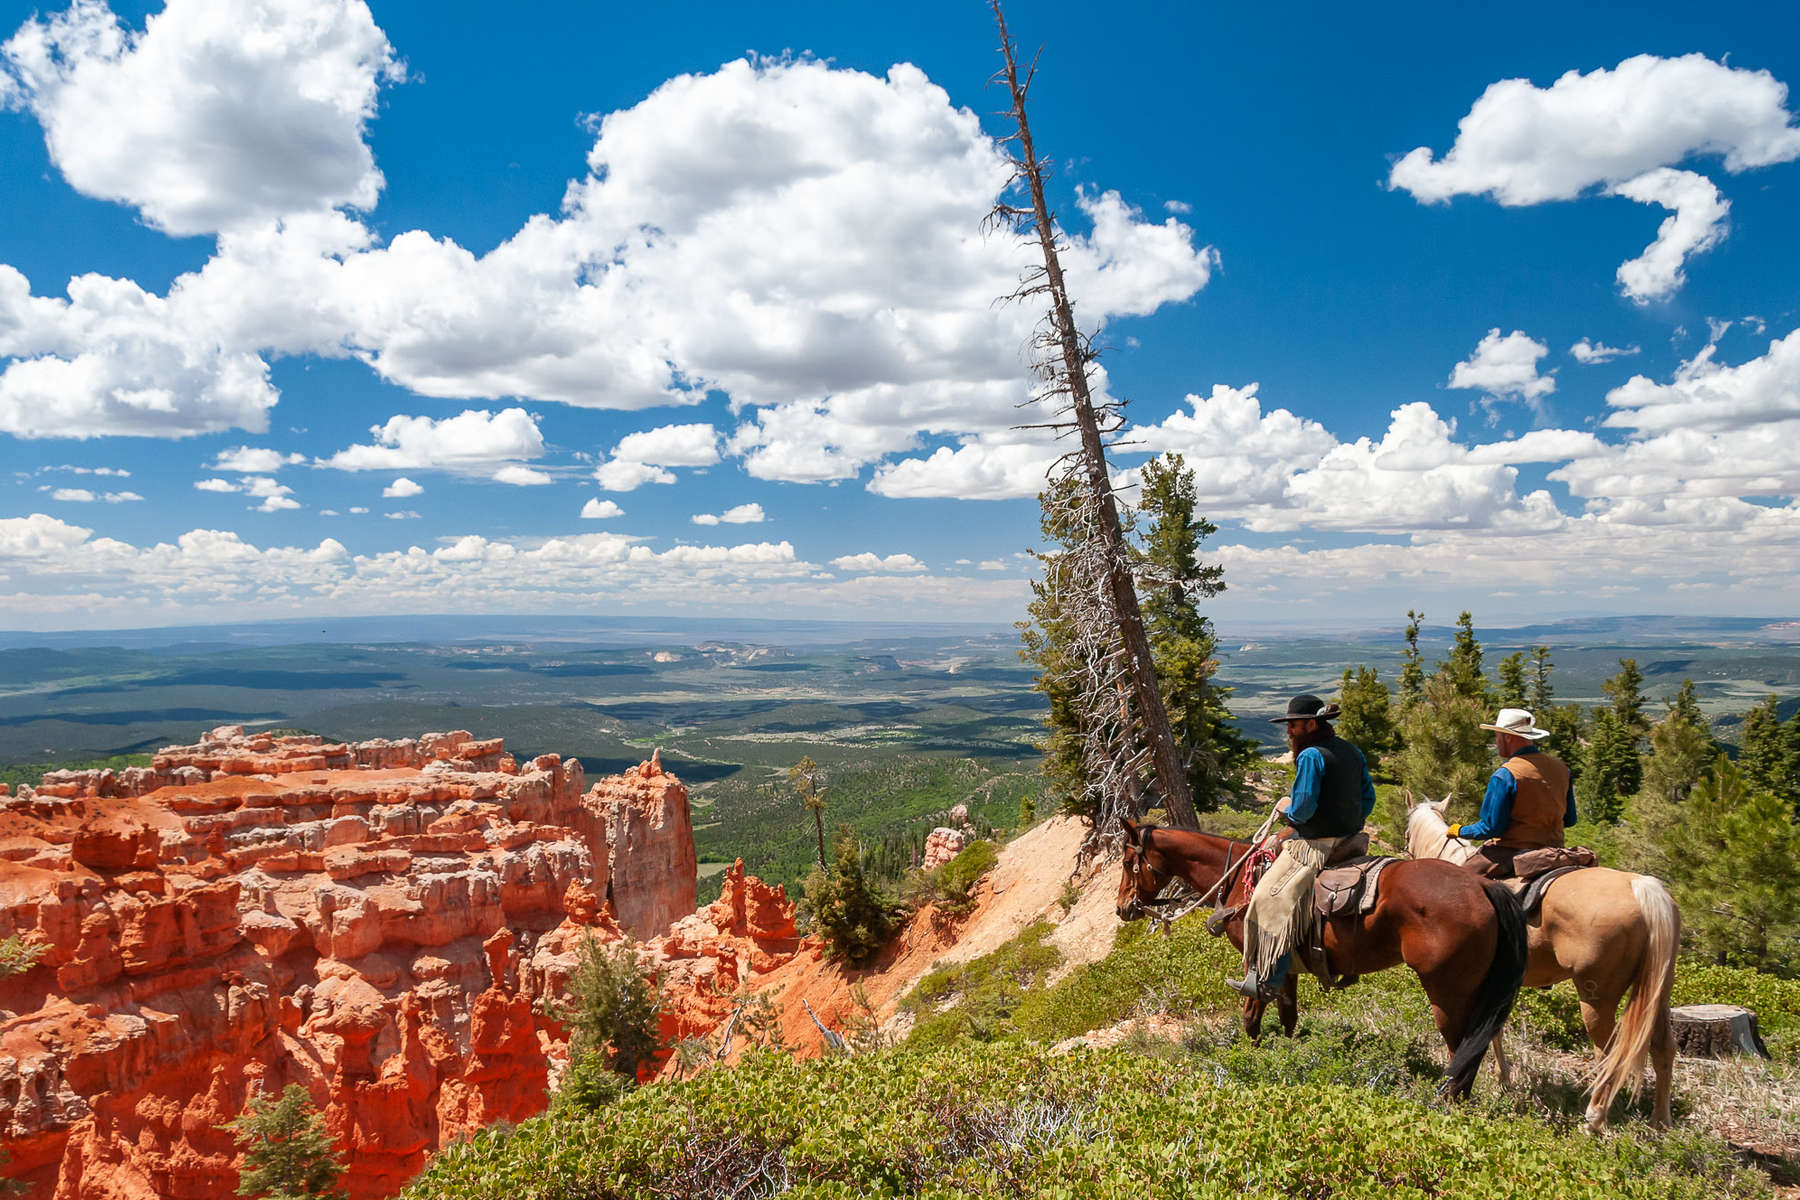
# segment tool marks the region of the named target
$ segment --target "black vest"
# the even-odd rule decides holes
[[[1323,756],[1325,764],[1317,806],[1309,819],[1294,826],[1298,837],[1309,838],[1346,837],[1360,832],[1364,826],[1362,782],[1364,766],[1360,753],[1354,745],[1334,734],[1308,748],[1315,749]]]

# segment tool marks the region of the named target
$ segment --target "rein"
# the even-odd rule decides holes
[[[1266,837],[1274,822],[1278,809],[1272,809],[1268,817],[1247,845],[1243,853],[1226,870],[1215,885],[1202,899],[1202,903],[1216,906],[1219,900],[1229,894],[1229,883],[1251,855]],[[1233,841],[1229,844],[1235,846],[1237,842]]]
[[[1244,842],[1237,839],[1226,839],[1228,861],[1232,850],[1242,846],[1243,850],[1227,867],[1215,884],[1203,894],[1189,894],[1159,895],[1137,901],[1140,907],[1153,910],[1180,905],[1177,911],[1148,913],[1153,922],[1161,926],[1166,934],[1174,921],[1201,906],[1216,906],[1220,897],[1228,894],[1232,881],[1267,835],[1275,820],[1278,811],[1273,808],[1262,826],[1250,841]],[[1152,830],[1146,829],[1140,832],[1138,850],[1142,869],[1148,865],[1146,856]],[[1171,873],[1170,883],[1180,880],[1180,876]]]

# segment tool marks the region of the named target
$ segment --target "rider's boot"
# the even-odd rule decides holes
[[[1254,970],[1247,969],[1245,976],[1242,980],[1227,979],[1226,985],[1247,998],[1258,998],[1264,996],[1264,991]]]
[[[1268,980],[1260,980],[1253,969],[1246,968],[1245,977],[1241,980],[1226,980],[1228,986],[1247,998],[1273,999],[1282,989],[1291,965],[1291,953],[1284,953],[1277,961]]]

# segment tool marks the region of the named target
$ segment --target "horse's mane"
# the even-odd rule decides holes
[[[1136,846],[1141,853],[1150,850],[1152,836],[1158,832],[1186,837],[1198,837],[1224,842],[1232,848],[1253,846],[1253,842],[1243,839],[1236,839],[1204,830],[1194,830],[1166,827],[1153,823],[1144,823],[1137,826]]]

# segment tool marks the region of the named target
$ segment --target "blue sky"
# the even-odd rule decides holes
[[[0,10],[0,165],[8,182],[0,242],[0,626],[50,629],[367,612],[559,611],[1010,620],[1020,614],[1037,526],[1032,492],[1056,449],[1020,432],[1030,314],[992,305],[1025,259],[978,223],[999,189],[993,28],[980,4],[540,7],[533,21],[499,21],[487,5],[178,2]],[[1800,492],[1800,127],[1800,10],[1766,5],[1515,6],[1502,18],[1399,5],[1376,18],[1334,6],[1106,9],[1019,3],[1008,16],[1023,44],[1046,44],[1032,115],[1055,176],[1079,310],[1107,344],[1105,386],[1128,402],[1135,453],[1182,452],[1195,469],[1230,588],[1218,612],[1298,621],[1472,608],[1485,623],[1592,612],[1790,613]]]

